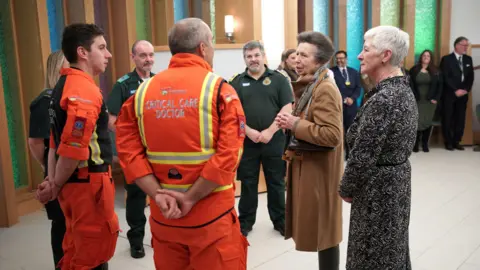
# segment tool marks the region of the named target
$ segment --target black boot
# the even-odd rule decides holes
[[[93,270],[108,270],[108,262],[104,263],[92,269]]]
[[[419,146],[422,132],[420,131],[418,131],[417,134],[414,147],[413,150],[413,152],[419,152]]]
[[[337,244],[337,246],[327,249],[318,252],[319,266],[319,270],[339,270],[339,263],[340,265],[339,258],[339,247]]]
[[[429,140],[432,127],[430,127],[423,131],[422,132],[422,147],[424,152],[429,152]]]

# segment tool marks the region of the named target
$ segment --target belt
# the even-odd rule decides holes
[[[402,165],[408,161],[408,157],[407,159],[398,163],[377,163],[376,165],[377,167],[392,166],[397,166]]]
[[[99,165],[90,165],[87,167],[82,168],[78,168],[67,181],[66,183],[89,183],[90,181],[90,173],[99,173],[110,172],[110,165],[108,164],[103,164]],[[113,181],[112,178],[111,181]]]

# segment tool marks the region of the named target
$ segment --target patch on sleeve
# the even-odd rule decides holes
[[[84,133],[85,126],[86,122],[86,118],[80,117],[76,117],[74,123],[71,135],[74,137],[81,138],[83,137]]]
[[[246,134],[246,129],[245,116],[238,116],[239,129],[238,136],[244,138]]]
[[[121,77],[121,78],[116,81],[119,83],[121,83],[130,78],[131,77],[127,74]]]
[[[238,99],[238,96],[234,94],[226,94],[224,97],[226,103],[228,103],[233,100]]]

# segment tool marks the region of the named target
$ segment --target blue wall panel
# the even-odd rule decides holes
[[[46,0],[48,19],[50,39],[50,43],[51,51],[53,52],[61,49],[61,41],[64,24],[63,5],[62,0]]]
[[[347,33],[346,31],[347,39],[347,44],[348,62],[350,66],[358,70],[360,66],[360,61],[356,58],[361,51],[363,46],[364,22],[364,0],[347,0]]]
[[[330,19],[329,10],[329,0],[314,0],[313,5],[313,30],[319,32],[320,32],[326,35],[329,35],[329,23]]]

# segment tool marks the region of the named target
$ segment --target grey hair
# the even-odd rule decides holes
[[[136,49],[137,45],[141,43],[145,43],[150,44],[153,48],[153,46],[149,41],[145,40],[137,40],[137,42],[136,40],[132,46],[131,51],[134,56],[136,53]]]
[[[308,43],[313,45],[318,49],[315,55],[315,59],[319,64],[324,65],[328,63],[334,55],[335,51],[334,47],[330,38],[322,33],[313,31],[306,31],[298,34],[297,38],[298,44],[303,43]]]
[[[399,66],[402,60],[407,56],[409,48],[409,34],[396,27],[392,26],[379,26],[369,29],[364,35],[364,40],[371,39],[371,43],[374,48],[379,51],[382,52],[389,50],[392,52],[390,63],[393,66]]]
[[[209,44],[209,39],[210,29],[207,24],[198,18],[187,18],[178,21],[170,30],[168,34],[168,44],[172,55],[179,53],[195,53],[198,46],[202,43]]]
[[[247,42],[243,47],[243,55],[245,56],[246,51],[248,51],[259,48],[261,52],[264,56],[265,52],[264,47],[260,42],[256,40],[254,40]]]

